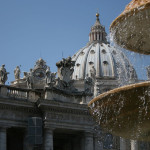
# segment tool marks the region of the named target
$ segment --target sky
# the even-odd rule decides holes
[[[87,44],[89,37],[88,37],[90,30],[91,26],[95,23],[95,15],[97,11],[100,13],[100,20],[101,24],[105,26],[107,32],[109,35],[109,27],[112,21],[123,11],[125,7],[131,0],[0,0],[0,67],[3,63],[9,73],[7,84],[14,80],[14,71],[15,67],[19,65],[22,73],[20,77],[23,77],[23,72],[26,71],[27,72],[34,67],[35,63],[39,58],[43,58],[50,67],[52,72],[56,72],[57,70],[55,63],[62,59],[72,55]],[[137,59],[131,57],[131,61],[135,67],[138,73],[139,79],[146,78],[145,71],[145,66],[150,65],[150,56],[139,56],[138,54]],[[144,68],[142,71],[139,69]],[[133,54],[129,54],[129,58],[130,56]]]

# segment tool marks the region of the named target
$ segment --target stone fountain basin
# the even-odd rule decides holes
[[[145,3],[147,4],[143,4],[136,8],[132,9],[128,11],[125,11],[118,17],[113,21],[110,27],[110,29],[114,42],[118,44],[120,46],[126,49],[143,54],[150,55],[150,2]]]
[[[150,141],[150,81],[148,82],[144,82],[125,86],[118,88],[115,89],[102,94],[95,98],[91,101],[88,104],[91,115],[93,116],[96,121],[104,131],[112,133],[114,135],[129,139],[145,141]]]

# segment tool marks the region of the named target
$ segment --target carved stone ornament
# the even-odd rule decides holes
[[[41,80],[45,78],[46,76],[46,71],[47,67],[46,62],[42,59],[40,58],[36,63],[36,64],[33,69],[33,75],[37,80]]]
[[[10,73],[6,71],[5,66],[4,64],[3,64],[0,69],[0,84],[5,84],[5,83],[7,80],[8,79],[7,74],[8,74]]]
[[[71,60],[71,57],[67,57],[69,58],[64,59],[56,63],[56,65],[58,68],[58,77],[62,80],[66,82],[70,82],[72,73],[73,73],[74,69],[73,68],[75,64],[75,62]]]
[[[58,74],[57,87],[65,89],[69,89],[72,90],[69,88],[73,88],[73,80],[71,80],[71,77],[73,73],[74,69],[73,70],[75,63],[76,62],[72,61],[71,57],[69,57],[65,59],[63,57],[63,60],[62,60],[57,63],[56,64],[57,68],[58,66]]]

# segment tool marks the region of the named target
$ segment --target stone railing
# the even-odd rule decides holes
[[[17,88],[5,85],[0,85],[0,97],[4,97],[17,99],[21,99],[28,100],[34,102],[38,100],[41,96],[40,97],[41,93],[39,92],[34,90],[26,89]]]
[[[28,99],[28,91],[27,91],[20,89],[16,89],[11,87],[7,87],[7,96],[10,97],[19,98],[24,99]]]

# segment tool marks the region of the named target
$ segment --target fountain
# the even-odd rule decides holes
[[[104,93],[95,98],[89,102],[88,106],[91,114],[95,119],[104,131],[110,132],[114,135],[133,140],[150,141],[150,81],[132,84],[117,88],[113,90]],[[111,25],[110,30],[112,33],[114,41],[120,46],[133,51],[140,53],[149,55],[150,53],[150,0],[132,0],[121,15],[115,19]]]
[[[126,49],[136,52],[144,54],[150,55],[150,12],[150,0],[132,0],[129,4],[121,14],[121,15],[116,18],[112,23],[110,27],[110,30],[112,34],[112,36],[115,42],[120,46]]]

